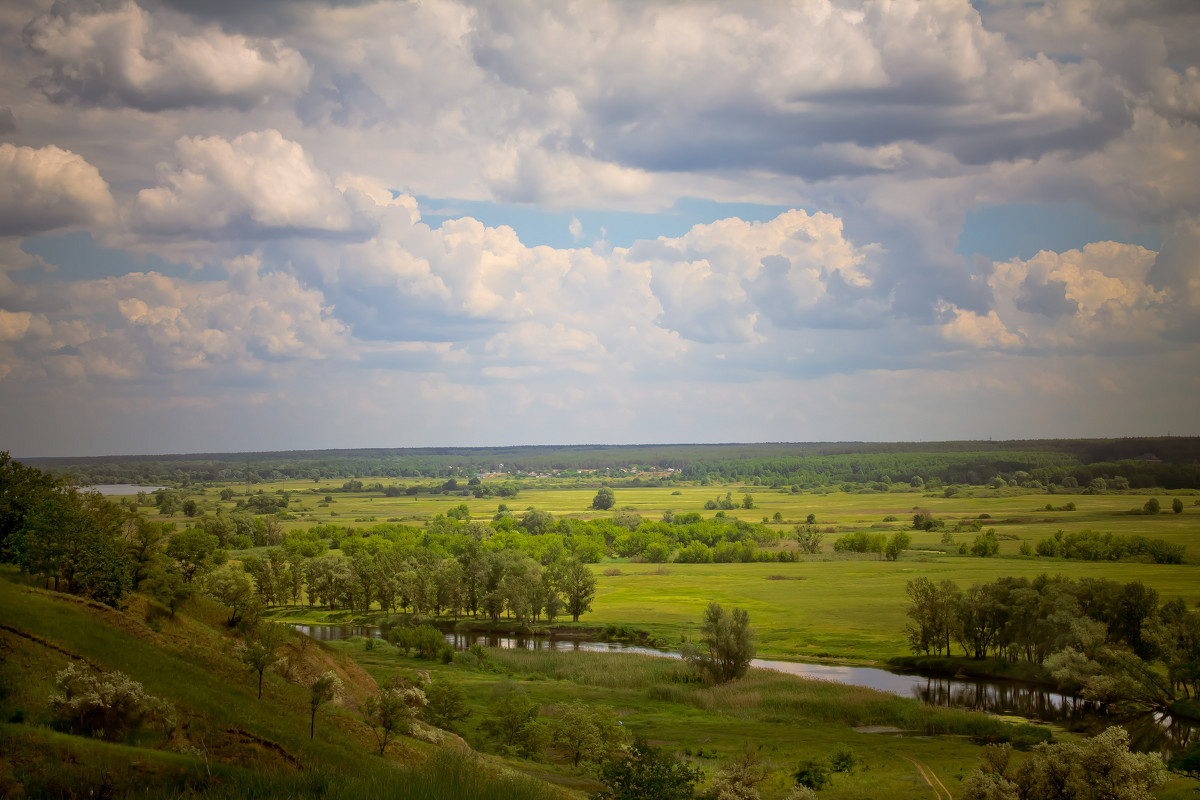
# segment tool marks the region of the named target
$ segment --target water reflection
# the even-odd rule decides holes
[[[751,666],[782,672],[801,677],[864,687],[918,700],[931,705],[977,710],[1057,724],[1069,730],[1089,734],[1098,733],[1108,726],[1119,724],[1129,731],[1133,748],[1145,752],[1159,752],[1166,756],[1182,751],[1195,738],[1196,728],[1188,721],[1174,719],[1162,713],[1115,713],[1105,705],[1022,683],[913,675],[873,668],[755,659]],[[637,653],[661,657],[680,658],[678,652],[618,643],[537,637],[506,636],[470,633],[449,633],[444,638],[457,650],[464,650],[477,643],[490,648]],[[351,637],[382,638],[383,630],[373,626],[297,625],[296,629],[318,640],[327,641]]]

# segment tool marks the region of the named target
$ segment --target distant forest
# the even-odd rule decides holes
[[[1076,490],[1092,488],[1129,488],[1200,489],[1200,437],[871,443],[856,442],[808,443],[535,446],[470,448],[397,448],[65,458],[22,458],[22,462],[58,476],[70,476],[79,484],[133,483],[183,485],[224,481],[261,482],[286,479],[349,479],[372,477],[415,480],[461,478],[487,473],[550,475],[593,483],[658,485],[675,481],[744,482],[766,486],[835,487],[847,484],[885,489],[894,482],[928,487],[991,483]]]

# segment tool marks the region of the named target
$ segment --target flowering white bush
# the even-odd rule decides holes
[[[51,709],[57,719],[71,732],[88,734],[111,741],[118,741],[147,722],[157,723],[168,730],[176,725],[175,709],[169,702],[146,693],[143,685],[118,671],[100,675],[87,668],[72,662],[55,675],[56,690],[48,697]]]

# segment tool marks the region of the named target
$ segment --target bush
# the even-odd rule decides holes
[[[142,684],[119,672],[99,675],[86,668],[72,662],[54,676],[56,691],[49,696],[50,707],[57,721],[70,732],[94,736],[110,741],[119,741],[148,722],[155,722],[168,729],[173,728],[176,722],[175,711],[171,703],[146,693]]]
[[[798,785],[814,790],[821,790],[832,784],[832,772],[830,764],[822,759],[801,762],[793,775]]]
[[[830,765],[833,772],[852,773],[862,765],[862,761],[849,746],[840,743],[830,759]]]

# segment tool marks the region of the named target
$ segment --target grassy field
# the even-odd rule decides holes
[[[1032,577],[1044,572],[1075,577],[1106,577],[1125,581],[1140,580],[1157,589],[1163,599],[1182,596],[1191,606],[1200,600],[1200,574],[1194,565],[1109,564],[1016,558],[941,557],[924,561],[905,558],[893,563],[868,556],[853,559],[819,560],[782,564],[621,564],[618,577],[603,574],[610,565],[598,565],[598,589],[592,612],[580,620],[590,625],[627,624],[651,631],[657,637],[674,641],[697,632],[704,607],[711,601],[746,608],[757,632],[760,655],[805,660],[873,661],[909,653],[901,630],[907,621],[905,583],[917,576],[957,581],[963,588],[1009,575]]]

